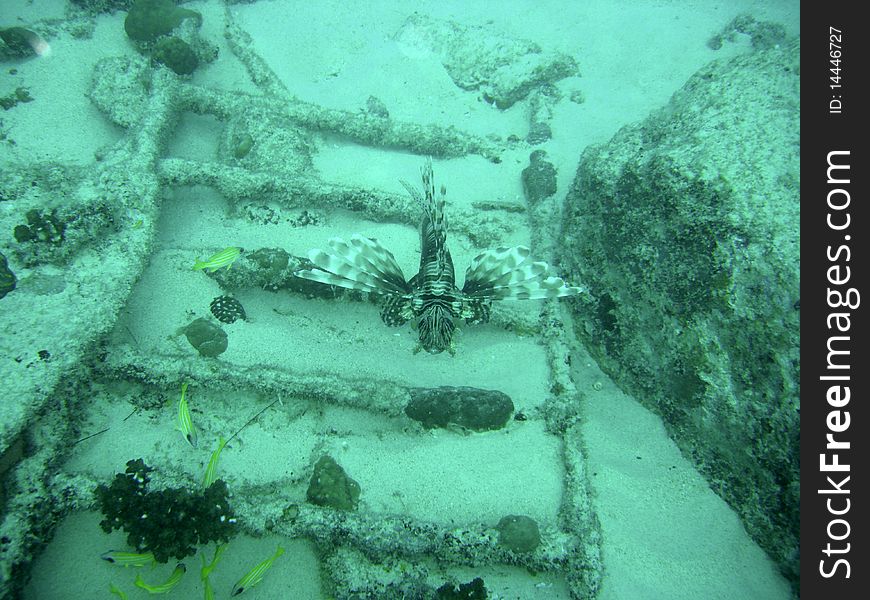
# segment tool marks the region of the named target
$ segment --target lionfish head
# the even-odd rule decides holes
[[[450,350],[452,337],[455,327],[452,315],[446,306],[434,304],[424,308],[417,318],[418,335],[421,346],[428,352],[434,354],[440,353],[446,350]]]

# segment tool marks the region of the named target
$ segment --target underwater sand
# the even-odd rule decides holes
[[[495,523],[504,514],[526,514],[546,523],[557,519],[564,475],[559,442],[538,419],[486,434],[459,435],[452,431],[410,432],[394,419],[352,407],[328,405],[315,410],[288,400],[248,427],[222,456],[220,467],[239,487],[286,483],[299,489],[314,448],[330,452],[363,487],[361,510],[376,514],[405,513],[424,520]],[[588,359],[571,373],[587,395],[582,433],[594,504],[603,534],[603,599],[789,598],[788,586],[727,505],[715,495],[668,438],[658,418],[623,393]],[[566,89],[582,89],[586,101],[558,104],[547,153],[558,169],[560,195],[567,189],[585,146],[605,142],[619,129],[663,105],[691,74],[709,61],[743,51],[738,45],[713,52],[704,42],[739,12],[781,22],[793,33],[798,27],[798,2],[647,2],[578,2],[420,2],[417,11],[474,25],[490,22],[497,29],[577,57],[582,77],[564,82]],[[480,135],[524,133],[528,123],[523,102],[501,112],[454,86],[435,57],[419,55],[392,40],[412,8],[399,2],[373,2],[356,11],[343,1],[298,3],[275,0],[233,6],[237,21],[254,39],[256,50],[298,99],[338,109],[357,110],[370,94],[382,99],[396,118],[455,127]],[[253,320],[224,326],[233,341],[221,359],[229,370],[269,368],[386,379],[413,386],[464,385],[501,390],[511,396],[518,410],[532,411],[551,387],[545,350],[534,336],[520,337],[491,325],[467,327],[458,338],[457,356],[413,354],[415,331],[383,327],[374,304],[332,302],[250,289],[237,295]],[[333,214],[322,226],[301,228],[227,221],[228,203],[212,188],[173,188],[166,192],[151,261],[127,302],[111,340],[120,353],[126,346],[163,368],[187,342],[170,338],[191,311],[200,312],[221,290],[213,280],[188,270],[193,258],[231,244],[246,247],[277,246],[299,256],[330,238],[358,233],[377,238],[393,251],[406,274],[415,272],[419,237],[413,226],[367,221],[351,213]],[[123,12],[100,17],[91,39],[56,38],[50,56],[17,65],[35,100],[0,116],[17,143],[0,151],[0,157],[90,164],[96,151],[122,135],[86,98],[93,65],[100,57],[134,54],[123,32]],[[109,432],[70,448],[63,471],[108,479],[133,457],[159,456],[180,473],[199,479],[218,432],[233,432],[273,399],[221,387],[219,372],[214,390],[190,390],[195,420],[207,437],[196,451],[186,446],[174,426],[174,387],[167,386],[167,408],[134,414],[124,385],[98,389],[86,410],[94,431],[109,427]],[[133,569],[117,569],[97,559],[104,550],[123,547],[123,533],[103,534],[96,512],[70,514],[35,565],[25,599],[105,598],[110,580],[136,596]],[[258,587],[244,595],[253,598],[322,598],[317,555],[308,541],[243,536],[236,538],[211,579],[224,598],[237,578],[281,544],[288,550]],[[316,171],[327,181],[401,192],[400,177],[416,184],[421,156],[365,147],[324,136],[314,157]],[[529,150],[522,148],[495,165],[478,156],[435,162],[435,182],[445,182],[452,207],[489,199],[522,200],[519,176]],[[524,569],[494,564],[477,569],[449,568],[463,582],[482,575],[493,598],[569,598],[565,581],[550,572],[532,578]],[[214,1],[184,4],[204,14],[202,35],[220,47],[220,59],[195,72],[195,84],[254,92],[245,70],[227,49],[222,34],[222,6]],[[185,114],[167,154],[184,158],[213,157],[218,134],[214,120]],[[0,24],[62,15],[64,2],[3,1]],[[460,272],[478,249],[464,236],[450,234],[451,252]],[[200,598],[199,579],[188,575],[169,597]],[[144,573],[148,581],[161,582],[172,569],[174,562]],[[532,302],[509,307],[533,320],[540,306]],[[519,227],[505,243],[528,243],[528,232]],[[187,559],[193,572],[199,559]]]

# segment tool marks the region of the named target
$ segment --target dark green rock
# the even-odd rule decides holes
[[[3,96],[0,96],[0,107],[4,110],[9,110],[21,103],[25,103],[32,102],[34,99],[27,88],[20,86],[11,92]]]
[[[542,150],[537,150],[531,153],[529,166],[524,169],[521,176],[525,195],[529,204],[533,206],[542,200],[553,195],[557,191],[556,170],[552,163],[546,160],[546,152]]]
[[[527,516],[521,515],[507,515],[500,520],[496,528],[499,532],[499,544],[517,553],[525,553],[534,551],[540,543],[541,539],[539,529],[535,520]]]
[[[35,237],[33,233],[30,228],[26,225],[21,224],[16,226],[13,231],[13,235],[18,242],[21,243],[33,240]]]
[[[228,339],[226,333],[219,326],[204,318],[198,318],[184,328],[184,333],[190,343],[202,356],[211,357],[215,357],[226,351],[228,344]]]
[[[52,245],[58,245],[63,242],[66,225],[58,216],[56,210],[48,211],[40,211],[33,209],[26,213],[27,225],[19,225],[14,228],[13,234],[16,240],[21,243],[30,241],[46,243]]]
[[[10,292],[15,289],[17,280],[13,272],[9,268],[7,258],[0,252],[0,299],[1,299]]]
[[[250,133],[246,133],[237,140],[233,149],[233,154],[236,159],[241,159],[248,155],[254,144],[254,140]]]
[[[198,67],[199,61],[197,56],[192,49],[189,44],[179,38],[170,36],[159,39],[155,46],[152,56],[155,61],[165,65],[177,74],[182,75],[189,75]]]
[[[501,391],[480,389],[469,387],[452,387],[445,386],[436,388],[410,388],[411,399],[405,409],[406,415],[422,424],[426,428],[440,427],[444,428],[453,425],[476,431],[485,431],[503,428],[507,424],[514,409],[512,399]]]
[[[125,19],[125,31],[130,39],[142,42],[150,42],[155,40],[159,37],[171,33],[185,18],[193,18],[200,24],[202,17],[198,12],[178,7],[169,0],[136,0]]]
[[[347,475],[343,468],[330,456],[324,454],[315,465],[307,493],[308,501],[314,504],[342,510],[356,510],[361,490],[359,484]]]
[[[250,253],[246,257],[257,265],[267,279],[274,279],[284,271],[289,264],[290,255],[285,250],[278,248],[262,248],[258,250]]]
[[[488,593],[482,578],[478,577],[467,583],[461,583],[458,587],[454,584],[450,582],[445,583],[436,590],[436,600],[486,600],[488,597]]]
[[[34,56],[36,53],[34,49],[34,44],[41,39],[36,33],[25,28],[17,26],[0,29],[0,37],[8,48],[7,52],[13,56],[21,57]]]

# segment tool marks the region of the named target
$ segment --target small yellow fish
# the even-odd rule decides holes
[[[140,553],[113,551],[109,550],[101,555],[102,559],[113,564],[121,565],[126,567],[129,566],[140,567],[154,563],[155,559],[152,552]]]
[[[118,588],[115,584],[110,582],[109,589],[110,593],[118,596],[122,600],[127,600],[127,596],[125,592]]]
[[[181,396],[178,407],[178,428],[182,433],[185,439],[195,448],[197,447],[197,434],[192,422],[188,405],[186,398],[186,391],[189,383],[183,382]]]
[[[204,584],[204,600],[214,600],[214,592],[209,580],[207,577],[203,580]]]
[[[134,583],[137,587],[145,590],[151,594],[155,594],[166,593],[172,590],[180,581],[186,570],[184,563],[178,563],[175,569],[165,583],[158,585],[152,585],[145,583],[140,574],[138,574]]]
[[[212,454],[206,469],[203,483],[203,487],[207,488],[212,485],[217,478],[216,473],[218,461],[222,450],[225,446],[227,442],[223,437],[220,437],[218,447]]]
[[[227,547],[227,543],[216,546],[213,558],[211,562],[207,564],[204,550],[200,555],[203,565],[201,571],[201,579],[204,584],[204,600],[214,600],[214,592],[209,579],[209,576],[211,572],[216,566]]]
[[[203,566],[201,570],[201,580],[205,581],[216,566],[227,547],[229,545],[225,543],[217,546],[212,560],[210,563],[206,564],[206,559],[204,551],[201,555]]]
[[[232,264],[239,256],[242,251],[240,247],[228,247],[216,253],[204,261],[197,258],[192,270],[200,270],[204,269],[211,273],[225,266],[229,269]]]
[[[262,580],[265,573],[272,565],[275,560],[284,553],[284,549],[278,546],[275,554],[254,567],[234,585],[231,596],[236,596],[244,592],[247,588],[255,586]]]

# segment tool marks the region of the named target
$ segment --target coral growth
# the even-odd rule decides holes
[[[110,485],[99,485],[95,491],[100,509],[105,517],[99,525],[108,533],[115,529],[124,529],[128,534],[127,543],[139,551],[151,551],[158,562],[166,563],[171,557],[182,559],[195,553],[198,546],[213,542],[227,542],[236,531],[235,519],[228,502],[228,490],[224,481],[219,479],[206,489],[193,491],[183,488],[169,488],[157,491],[148,491],[151,469],[140,459],[128,461],[125,473],[117,473]]]

